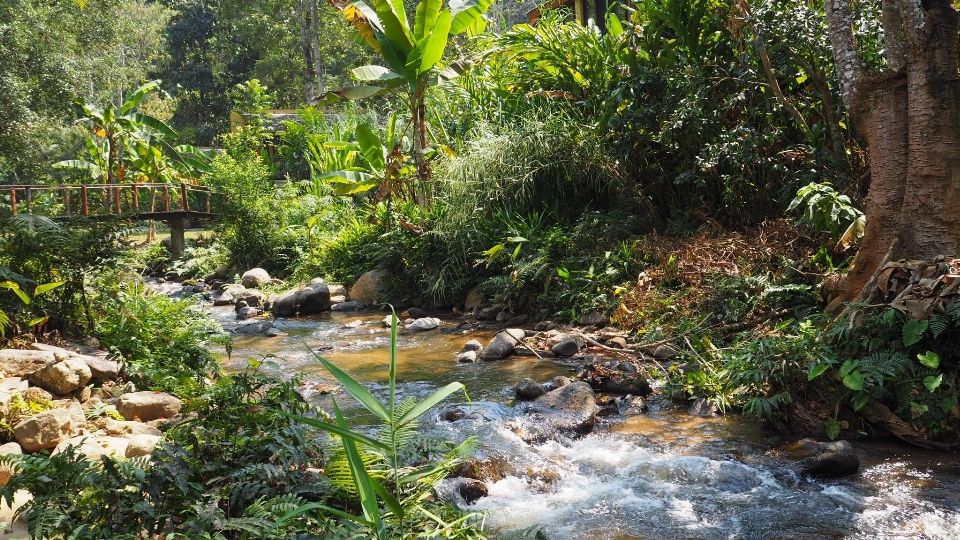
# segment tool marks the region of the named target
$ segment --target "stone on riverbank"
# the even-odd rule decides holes
[[[248,289],[254,289],[270,282],[271,281],[271,277],[265,269],[257,267],[249,270],[244,273],[241,278],[241,284]]]
[[[31,384],[47,390],[56,395],[66,395],[87,384],[92,378],[91,370],[83,359],[74,356],[65,358],[61,361],[49,364],[43,368],[34,372],[30,377]]]
[[[103,423],[103,429],[108,435],[120,437],[131,438],[140,435],[146,435],[161,436],[161,431],[155,427],[141,422],[131,421],[119,421],[105,416]]]
[[[150,455],[153,449],[160,440],[160,435],[141,434],[130,438],[125,451],[125,457],[128,458]]]
[[[478,360],[478,355],[477,351],[470,350],[460,352],[457,357],[459,363],[474,363]]]
[[[819,442],[808,438],[784,445],[771,452],[772,457],[792,461],[792,467],[802,474],[837,476],[853,474],[858,471],[860,463],[859,458],[850,442],[843,440],[837,441]]]
[[[31,453],[37,451],[56,447],[60,442],[69,438],[73,431],[73,417],[67,409],[52,409],[37,414],[22,421],[13,428],[16,440],[25,452]]]
[[[107,353],[103,352],[91,354],[82,354],[77,352],[52,345],[40,343],[33,343],[30,347],[35,350],[51,352],[58,358],[78,357],[84,361],[90,369],[92,380],[101,381],[113,380],[119,376],[121,369],[120,363],[107,358]]]
[[[517,345],[521,343],[525,336],[525,332],[521,329],[507,329],[498,333],[483,350],[480,355],[480,359],[486,361],[492,361],[501,360],[509,356]]]
[[[569,337],[552,346],[550,350],[554,355],[561,357],[570,357],[580,352],[580,346],[576,339]]]
[[[238,335],[250,335],[265,334],[270,335],[271,331],[277,330],[279,336],[279,331],[271,321],[262,320],[242,324],[232,331]]]
[[[464,344],[462,351],[475,351],[479,352],[483,350],[483,346],[480,341],[475,339],[471,339]]]
[[[350,288],[347,296],[348,300],[357,302],[362,305],[373,306],[380,304],[385,298],[383,291],[384,286],[389,279],[391,275],[390,271],[386,269],[376,269],[367,272],[360,276],[354,284]]]
[[[108,436],[80,435],[60,442],[53,451],[52,454],[57,454],[66,450],[68,446],[73,446],[77,454],[82,454],[87,461],[98,461],[104,456],[110,456],[118,458],[126,457],[125,455],[129,440],[124,438]]]
[[[547,390],[543,385],[530,378],[524,378],[519,381],[515,387],[515,395],[518,400],[534,400],[546,394]]]
[[[117,411],[127,420],[139,419],[142,423],[163,418],[168,419],[175,417],[180,412],[181,401],[173,396],[162,392],[146,391],[123,394],[117,402]]]
[[[290,290],[280,295],[273,303],[272,310],[274,315],[279,317],[300,316],[321,313],[330,309],[330,294],[327,286],[320,278],[316,278],[304,287]]]
[[[432,330],[438,328],[440,324],[440,320],[432,317],[424,317],[415,319],[409,324],[405,326],[405,330],[412,332],[420,332]]]
[[[34,372],[56,362],[57,358],[53,352],[15,349],[4,349],[0,351],[0,368],[6,377],[28,377]]]

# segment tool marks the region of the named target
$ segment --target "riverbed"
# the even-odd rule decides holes
[[[458,363],[455,356],[469,338],[486,343],[496,331],[457,329],[458,321],[445,321],[441,330],[400,336],[398,343],[398,390],[401,396],[425,396],[438,387],[457,380],[465,384],[469,398],[454,395],[420,426],[426,434],[456,440],[476,435],[482,442],[477,458],[498,464],[506,476],[487,482],[489,494],[466,508],[486,512],[486,529],[492,536],[539,528],[550,540],[703,539],[960,539],[960,464],[955,453],[931,452],[888,441],[854,443],[862,463],[859,474],[841,479],[804,478],[766,454],[789,439],[767,430],[754,419],[735,416],[696,419],[667,400],[652,398],[650,411],[642,415],[604,417],[590,435],[531,446],[516,435],[516,424],[524,420],[514,411],[512,386],[524,376],[544,382],[558,375],[571,375],[578,363],[516,356],[500,362]],[[320,354],[366,384],[375,395],[385,396],[390,332],[379,323],[384,313],[339,313],[274,321],[283,334],[277,337],[236,336],[232,355],[223,362],[229,372],[244,369],[250,359],[271,359],[283,377],[304,372],[303,394],[322,406],[329,402],[335,381],[314,358]],[[205,308],[228,328],[234,325],[232,308]],[[357,422],[365,421],[346,395],[334,393],[338,402],[352,411]],[[462,419],[444,421],[443,412],[459,407]]]

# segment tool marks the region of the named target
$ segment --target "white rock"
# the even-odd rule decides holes
[[[52,409],[37,414],[18,423],[14,428],[14,433],[17,441],[25,451],[30,453],[57,446],[60,442],[67,439],[72,435],[73,427],[73,419],[69,411],[65,409]]]
[[[126,448],[125,457],[130,458],[147,455],[151,454],[153,449],[161,438],[157,435],[141,434],[131,438]]]
[[[78,357],[74,356],[46,366],[30,375],[30,383],[45,389],[56,395],[65,395],[87,384],[92,377],[91,370],[85,361]]]
[[[181,401],[175,397],[166,393],[149,391],[142,391],[124,394],[119,399],[117,405],[118,412],[127,420],[138,419],[145,422],[162,418],[170,419],[178,415],[181,405]]]

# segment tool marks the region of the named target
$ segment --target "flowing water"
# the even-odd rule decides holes
[[[457,395],[421,426],[430,433],[457,441],[474,434],[483,442],[477,458],[495,464],[505,473],[502,479],[488,481],[489,494],[467,508],[485,511],[487,530],[496,535],[539,527],[552,540],[699,539],[915,539],[960,539],[960,465],[956,454],[928,452],[891,443],[855,443],[862,463],[859,475],[841,479],[804,478],[767,456],[768,451],[785,441],[750,419],[737,417],[694,418],[657,400],[646,415],[604,418],[590,436],[530,446],[515,434],[517,419],[512,406],[512,385],[525,376],[544,382],[558,375],[570,375],[575,364],[516,357],[501,362],[458,364],[455,356],[467,339],[489,340],[494,331],[433,332],[399,337],[398,390],[401,395],[422,397],[453,380],[466,384],[471,401]],[[384,398],[390,333],[379,325],[384,314],[333,313],[318,317],[274,321],[285,334],[274,338],[237,336],[232,356],[224,361],[228,370],[243,370],[248,360],[273,355],[283,375],[304,372],[303,394],[323,405],[334,380],[315,360],[308,347],[316,350]],[[234,312],[228,308],[210,308],[211,315],[231,327]],[[441,419],[442,412],[459,407],[463,418],[452,422]],[[336,393],[338,403],[350,407],[349,398]]]

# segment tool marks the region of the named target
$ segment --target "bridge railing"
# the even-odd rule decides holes
[[[79,185],[68,184],[46,185],[0,185],[0,202],[6,203],[13,216],[23,213],[34,213],[56,217],[123,215],[144,216],[180,213],[195,215],[212,215],[211,204],[212,191],[205,187],[183,183],[133,183],[129,184],[101,184]]]

